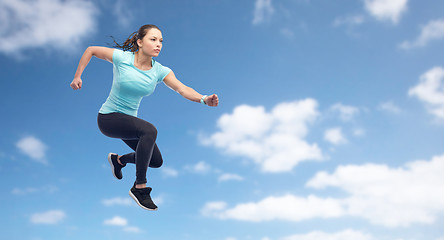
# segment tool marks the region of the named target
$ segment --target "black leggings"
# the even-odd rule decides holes
[[[130,115],[115,112],[115,113],[104,114],[98,113],[98,126],[101,132],[108,137],[121,139],[131,148],[135,151],[131,153],[121,156],[120,160],[122,164],[126,165],[126,163],[132,163],[136,164],[136,184],[142,184],[147,183],[146,174],[148,166],[154,168],[160,167],[163,163],[163,159],[155,141],[157,136],[157,129],[150,123],[146,121]]]

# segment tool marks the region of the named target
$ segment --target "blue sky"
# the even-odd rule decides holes
[[[0,61],[2,73],[0,159],[2,215],[0,229],[5,239],[47,240],[52,239],[119,239],[310,240],[444,240],[444,152],[442,147],[444,132],[444,3],[440,1],[394,0],[323,1],[317,0],[193,1],[126,1],[0,0]],[[163,30],[164,46],[157,61],[171,68],[182,82],[203,94],[218,93],[221,106],[212,108],[188,101],[161,83],[152,95],[142,101],[138,116],[153,123],[159,131],[157,142],[165,161],[162,168],[148,170],[148,185],[153,187],[152,196],[160,209],[156,212],[144,211],[129,198],[128,191],[135,179],[135,167],[130,165],[123,169],[124,178],[119,182],[112,176],[106,157],[109,152],[124,154],[130,150],[123,142],[103,136],[97,128],[96,118],[98,110],[108,95],[112,80],[112,64],[93,58],[83,75],[83,89],[74,92],[69,86],[83,51],[90,45],[110,46],[112,36],[121,41],[147,22],[158,25]]]

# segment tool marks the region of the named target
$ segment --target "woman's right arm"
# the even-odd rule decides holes
[[[102,47],[96,46],[89,46],[85,51],[80,60],[73,80],[70,85],[74,90],[78,90],[82,87],[82,83],[81,76],[84,70],[90,61],[93,55],[94,56],[102,60],[106,60],[112,63],[112,58],[114,50],[113,48]]]

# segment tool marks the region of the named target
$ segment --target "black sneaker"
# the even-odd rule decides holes
[[[158,207],[155,205],[150,196],[150,193],[152,189],[151,187],[148,187],[140,189],[136,188],[134,183],[134,186],[130,189],[129,194],[136,202],[138,205],[144,209],[153,211],[157,210]]]
[[[118,155],[114,153],[109,153],[108,158],[109,164],[110,162],[112,172],[115,177],[120,180],[121,179],[123,178],[121,170],[124,166],[118,163],[117,159],[118,157]]]

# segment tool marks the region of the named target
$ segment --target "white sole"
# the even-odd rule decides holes
[[[129,194],[135,201],[140,207],[146,210],[153,211],[157,211],[158,208],[154,209],[150,209],[146,207],[141,204],[140,203],[138,200],[131,191],[130,189]]]
[[[114,166],[112,162],[111,156],[116,153],[109,153],[108,156],[108,162],[110,163],[113,176],[117,179],[120,180],[115,174],[114,170]]]

